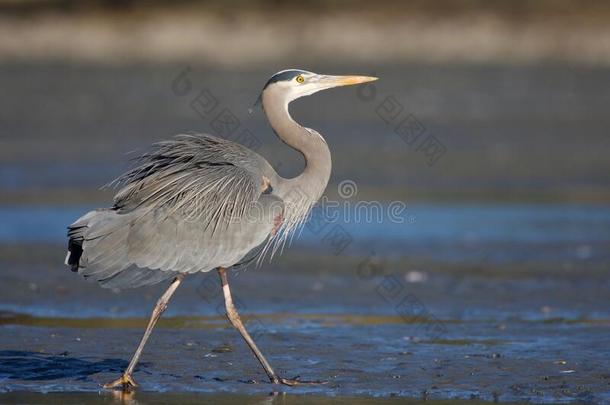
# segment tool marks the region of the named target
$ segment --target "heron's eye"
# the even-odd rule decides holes
[[[303,76],[300,75],[296,77],[296,81],[299,83],[303,83],[305,80]]]

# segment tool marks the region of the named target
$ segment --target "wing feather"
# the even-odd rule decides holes
[[[219,266],[227,267],[236,263],[268,238],[275,226],[276,208],[283,210],[283,199],[263,193],[263,179],[275,179],[273,170],[263,158],[241,145],[208,135],[180,135],[171,140],[159,143],[140,158],[136,166],[111,184],[121,187],[115,198],[113,208],[89,212],[71,225],[69,233],[73,268],[86,277],[99,281],[104,287],[121,288],[134,287],[154,283],[181,273],[203,272]]]
[[[260,156],[241,145],[209,135],[179,135],[169,141],[160,142],[154,145],[153,150],[143,155],[139,160],[137,166],[110,184],[122,187],[114,199],[115,209],[128,212],[140,208],[147,208],[151,210],[163,209],[168,215],[179,214],[186,220],[203,221],[204,229],[210,228],[214,233],[219,227],[226,227],[231,220],[239,220],[251,204],[255,202],[261,194],[262,174],[260,166]]]

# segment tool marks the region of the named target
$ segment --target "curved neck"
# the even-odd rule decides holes
[[[285,143],[302,154],[305,160],[305,167],[302,173],[296,177],[291,179],[280,178],[280,183],[278,189],[279,194],[284,198],[296,189],[301,193],[305,194],[312,204],[320,198],[326,187],[331,174],[331,158],[330,151],[326,142],[317,132],[303,127],[291,118],[288,109],[288,105],[291,100],[285,99],[283,95],[276,93],[270,89],[262,94],[262,104],[266,115],[276,135]]]

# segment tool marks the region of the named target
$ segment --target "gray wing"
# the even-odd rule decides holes
[[[137,167],[118,179],[117,184],[124,186],[115,198],[115,206],[111,209],[91,211],[71,225],[67,263],[84,276],[97,280],[105,287],[126,288],[155,283],[171,277],[178,273],[189,273],[237,263],[251,250],[265,241],[273,229],[277,218],[283,211],[283,201],[277,197],[262,192],[263,177],[270,167],[264,159],[241,145],[207,135],[181,135],[170,141],[157,144],[154,150],[143,156]],[[245,218],[256,215],[256,221]]]
[[[204,221],[206,230],[209,226],[214,231],[221,226],[225,226],[232,220],[241,218],[250,204],[255,201],[262,192],[263,174],[270,167],[264,159],[254,152],[239,144],[209,135],[178,135],[174,139],[155,144],[152,151],[142,156],[137,166],[112,183],[123,187],[115,198],[115,209],[122,213],[128,212],[140,208],[155,209],[164,208],[168,214],[178,212],[185,218]]]

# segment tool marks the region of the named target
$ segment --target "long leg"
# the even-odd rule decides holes
[[[158,301],[153,311],[147,327],[138,347],[131,360],[128,366],[120,378],[104,385],[104,388],[122,388],[124,391],[137,386],[132,377],[135,368],[138,362],[144,347],[155,325],[160,317],[167,307],[169,301],[172,296],[184,278],[184,274],[179,274],[172,282],[168,288]]]
[[[238,330],[245,341],[264,369],[272,383],[276,384],[280,383],[280,380],[275,372],[256,345],[255,343],[247,331],[233,303],[225,268],[218,268],[218,273],[220,277],[222,287],[225,301],[225,305],[227,316],[232,325]]]
[[[225,301],[225,306],[228,318],[231,323],[239,332],[253,353],[264,369],[270,380],[274,384],[278,384],[295,385],[303,383],[312,383],[310,382],[299,381],[295,379],[290,379],[280,378],[275,372],[256,345],[246,329],[233,303],[225,268],[218,268],[218,273],[220,277],[222,287]]]

